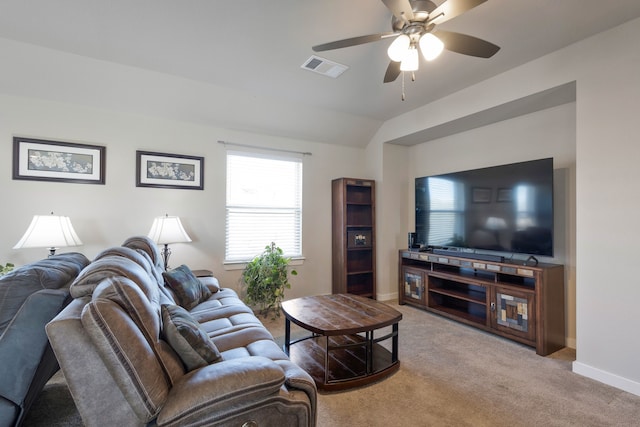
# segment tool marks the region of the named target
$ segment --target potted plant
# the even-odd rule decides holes
[[[283,251],[273,241],[270,245],[266,246],[264,252],[255,258],[247,264],[242,274],[241,280],[246,286],[246,302],[250,305],[257,305],[261,314],[265,317],[273,310],[277,316],[280,316],[280,306],[284,296],[284,292],[285,288],[292,288],[289,279],[289,266],[290,258],[283,257]],[[290,270],[291,275],[297,275],[297,270]]]
[[[7,263],[3,266],[4,265],[0,265],[0,276],[2,276],[13,270],[15,266],[11,263]]]

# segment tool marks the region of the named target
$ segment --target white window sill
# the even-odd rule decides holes
[[[249,261],[224,261],[223,264],[224,270],[228,271],[237,270],[243,270]],[[294,266],[303,265],[306,258],[303,256],[298,257],[292,257],[289,265]]]

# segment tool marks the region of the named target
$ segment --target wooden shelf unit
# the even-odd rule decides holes
[[[400,250],[398,267],[399,303],[412,305],[449,318],[533,347],[539,355],[546,356],[565,347],[564,280],[564,266],[553,264],[541,264],[534,266],[509,262],[496,262],[406,250]]]
[[[375,276],[375,181],[371,180],[347,178],[339,178],[332,181],[332,293],[350,293],[375,299],[376,295]]]

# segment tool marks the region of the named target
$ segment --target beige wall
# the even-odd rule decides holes
[[[330,231],[331,179],[343,176],[359,176],[364,174],[363,150],[298,140],[291,140],[190,124],[182,122],[12,96],[0,95],[0,152],[3,173],[0,177],[0,197],[3,203],[0,233],[0,263],[11,262],[20,265],[42,258],[48,253],[45,249],[11,249],[27,228],[33,215],[54,213],[71,217],[74,227],[85,245],[75,248],[92,258],[104,247],[121,244],[128,236],[147,233],[154,217],[167,213],[180,216],[194,243],[172,245],[171,266],[186,263],[192,267],[213,269],[224,285],[237,289],[240,270],[227,270],[223,264],[225,231],[225,149],[218,140],[276,148],[309,151],[313,155],[304,157],[303,240],[304,264],[295,266],[300,274],[292,279],[293,288],[287,292],[287,298],[331,292],[331,244]],[[93,185],[11,180],[12,139],[14,135],[60,140],[107,146],[106,185]],[[135,150],[143,150],[201,156],[205,156],[205,186],[204,191],[145,188],[135,187]],[[66,247],[62,252],[74,250]]]
[[[635,47],[640,37],[640,20],[637,19],[516,68],[386,122],[370,143],[375,145],[570,82],[576,81],[577,91],[574,117],[562,106],[558,111],[567,114],[567,122],[556,129],[569,139],[575,133],[575,168],[567,154],[556,166],[563,167],[555,174],[563,183],[555,197],[564,194],[571,199],[575,192],[575,206],[570,201],[563,215],[568,221],[564,230],[559,230],[564,240],[565,263],[569,266],[568,292],[575,290],[575,341],[577,359],[572,366],[575,372],[640,395],[640,340],[636,339],[640,321],[635,315],[637,302],[640,298],[640,283],[634,269],[636,240],[640,233],[640,222],[636,220],[640,204],[640,192],[636,184],[640,179],[640,169],[636,164],[640,154],[640,146],[637,142],[637,117],[640,110],[640,51]],[[537,156],[546,150],[554,153],[569,147],[550,146],[539,150],[548,140],[528,139],[542,131],[536,127],[524,127],[515,133],[519,119],[511,119],[505,125],[503,139],[497,138],[490,132],[500,128],[499,124],[427,143],[412,149],[411,160],[419,158],[417,152],[427,153],[421,171],[415,170],[416,175],[469,168]],[[392,240],[377,242],[387,247],[397,243]],[[411,205],[412,190],[408,188],[406,198]],[[410,230],[411,220],[407,219],[404,230]],[[451,150],[459,155],[452,158]],[[567,310],[571,316],[571,302]]]

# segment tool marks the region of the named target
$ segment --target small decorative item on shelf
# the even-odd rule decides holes
[[[347,244],[348,248],[370,248],[372,244],[371,235],[371,230],[359,230],[357,231],[347,231],[348,239]]]
[[[290,289],[291,285],[289,281],[289,266],[290,258],[285,257],[281,248],[277,247],[273,241],[270,245],[266,246],[264,252],[255,258],[247,264],[242,274],[241,280],[247,286],[246,293],[246,302],[250,305],[258,305],[260,312],[265,318],[273,311],[272,320],[276,316],[280,317],[280,308],[284,295],[285,288]],[[297,270],[290,270],[291,275],[297,275]]]
[[[0,276],[2,276],[8,273],[14,269],[15,265],[11,263],[7,263],[3,266],[4,265],[0,265]]]

